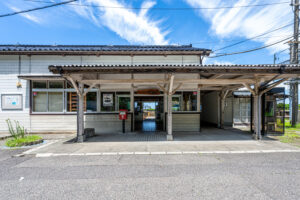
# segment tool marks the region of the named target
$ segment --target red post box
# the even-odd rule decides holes
[[[120,109],[119,112],[119,119],[122,120],[127,120],[127,112],[129,112],[125,109]]]

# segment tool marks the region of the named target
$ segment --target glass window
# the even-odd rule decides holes
[[[180,104],[181,103],[180,96],[173,96],[172,99],[172,111],[180,111],[181,110],[180,107],[181,107]]]
[[[66,93],[67,97],[67,112],[76,112],[77,110],[77,93],[75,92],[68,92]]]
[[[111,92],[105,92],[101,93],[101,111],[115,111],[115,93]]]
[[[63,87],[63,83],[65,82],[59,81],[50,81],[49,84],[49,88],[58,88],[62,89]]]
[[[183,92],[182,97],[182,107],[183,105],[182,111],[197,111],[197,92]]]
[[[61,92],[49,92],[48,95],[48,111],[51,112],[63,112],[63,93]]]
[[[33,92],[33,111],[36,112],[47,112],[47,92]]]
[[[87,94],[85,98],[86,104],[86,111],[88,112],[92,112],[97,111],[97,93],[95,92],[91,92],[87,93]]]
[[[129,111],[130,111],[130,97],[122,96],[118,96],[119,110],[121,109],[125,109]]]
[[[45,81],[33,81],[32,86],[32,88],[37,89],[43,89],[47,88],[47,82]]]
[[[250,121],[250,107],[251,101],[250,103],[250,98],[234,98],[233,117],[233,122],[236,123],[249,123]]]
[[[266,107],[265,116],[270,117],[274,117],[274,102],[272,101],[266,101]]]

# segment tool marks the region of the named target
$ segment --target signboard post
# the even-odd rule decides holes
[[[129,112],[125,109],[120,109],[119,112],[119,119],[122,120],[122,132],[125,133],[125,121],[127,118],[127,112]]]

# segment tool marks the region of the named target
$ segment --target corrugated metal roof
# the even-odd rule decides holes
[[[268,64],[246,65],[202,65],[190,64],[186,65],[166,64],[150,64],[130,65],[114,64],[116,65],[110,64],[99,64],[95,65],[53,65],[49,66],[49,70],[53,72],[62,69],[68,71],[76,70],[77,71],[98,71],[105,70],[110,71],[108,70],[135,71],[151,70],[160,71],[176,71],[195,72],[199,71],[220,72],[225,73],[230,71],[241,72],[241,73],[246,72],[258,72],[260,71],[266,73],[291,73],[300,74],[300,65],[291,64],[285,65]]]
[[[200,68],[223,69],[270,69],[291,68],[300,69],[300,64],[263,64],[243,65],[237,65],[239,64],[233,65],[217,65],[213,64],[209,65],[191,64],[182,64],[184,65],[176,64],[132,64],[134,65],[126,64],[96,64],[94,65],[51,65],[51,67],[75,68]]]
[[[76,52],[80,52],[85,51],[83,52],[98,51],[105,51],[109,52],[113,51],[132,51],[136,52],[141,51],[147,51],[151,52],[156,51],[181,51],[204,52],[208,52],[212,51],[208,49],[194,47],[191,45],[0,45],[0,52],[16,52],[14,51],[21,52],[25,51],[28,52],[37,52],[41,51],[45,52],[63,52],[67,51]]]

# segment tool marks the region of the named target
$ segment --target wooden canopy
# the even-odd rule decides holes
[[[224,120],[225,100],[230,91],[243,87],[247,88],[254,97],[254,116],[255,132],[254,139],[261,139],[261,96],[268,91],[291,78],[297,78],[300,74],[300,65],[145,65],[103,65],[53,65],[49,66],[49,70],[54,74],[59,74],[71,82],[76,90],[79,97],[78,126],[78,141],[81,142],[84,129],[83,116],[83,98],[92,87],[99,87],[103,84],[126,84],[131,86],[131,96],[133,96],[133,88],[135,84],[148,84],[157,86],[167,97],[168,101],[167,120],[168,125],[167,132],[167,139],[172,141],[172,95],[181,87],[186,84],[194,84],[198,85],[197,100],[199,110],[200,104],[200,90],[219,90],[220,119],[218,123],[220,128],[223,128]],[[131,78],[117,79],[113,78],[109,79],[100,79],[100,74],[123,74],[126,78],[125,74],[131,74]],[[139,79],[134,77],[134,74],[164,74],[163,78],[156,78],[161,76],[154,76],[150,79]],[[90,87],[84,91],[84,85],[89,85]],[[179,74],[190,74],[182,78]]]

